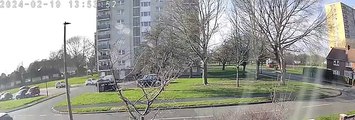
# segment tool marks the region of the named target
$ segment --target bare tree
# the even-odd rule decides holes
[[[186,47],[185,42],[178,39],[175,33],[174,29],[167,28],[158,22],[144,38],[148,41],[140,46],[142,50],[135,55],[135,61],[131,71],[131,72],[125,76],[133,76],[133,80],[137,80],[140,75],[155,74],[157,81],[151,84],[140,84],[137,82],[139,88],[138,88],[141,92],[139,99],[130,99],[126,96],[125,92],[125,88],[121,86],[117,89],[118,96],[125,104],[125,106],[132,119],[139,119],[144,120],[147,115],[151,113],[154,109],[152,105],[155,103],[159,96],[164,90],[166,86],[168,86],[170,82],[174,80],[190,67],[193,63],[189,57],[189,47]],[[113,55],[111,55],[110,64],[112,73],[115,74],[114,65],[120,63],[117,61],[121,61],[124,56],[116,57]],[[112,45],[111,50],[111,54],[118,54],[112,51],[116,50]],[[121,44],[118,43],[114,46],[118,46]]]
[[[210,41],[215,33],[218,32],[219,24],[219,19],[221,16],[224,8],[222,4],[223,0],[192,0],[188,1],[184,0],[173,0],[170,1],[165,14],[168,16],[167,19],[171,20],[165,25],[173,27],[176,30],[177,34],[181,40],[185,40],[200,59],[202,63],[203,68],[203,72],[202,76],[203,78],[203,82],[206,86],[208,84],[207,75],[208,71],[208,48]]]
[[[94,46],[93,42],[88,39],[84,37],[78,36],[76,36],[69,39],[67,45],[68,43],[68,52],[72,57],[73,62],[75,67],[77,67],[77,68],[82,75],[84,71],[85,73],[86,71],[79,70],[79,69],[83,69],[87,66],[87,62],[88,62],[90,56],[93,56],[94,53],[91,51],[94,51]]]
[[[281,77],[280,82],[285,85],[286,69],[286,65],[284,59],[285,51],[292,51],[292,47],[296,44],[301,42],[305,42],[309,44],[317,44],[313,37],[319,36],[318,30],[323,30],[323,25],[325,18],[319,6],[320,5],[320,0],[234,0],[236,3],[239,16],[246,16],[253,20],[248,21],[250,26],[254,25],[257,27],[249,27],[252,28],[266,40],[268,47],[273,53],[281,69]]]
[[[216,62],[217,61],[222,64],[222,70],[225,70],[225,65],[226,67],[227,62],[231,62],[232,60],[232,54],[231,56],[230,51],[233,49],[231,48],[232,46],[228,44],[224,41],[224,43],[223,43],[219,46],[216,48],[215,49],[212,54],[212,60],[213,58]]]

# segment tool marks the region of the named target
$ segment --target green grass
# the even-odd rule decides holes
[[[330,115],[322,116],[316,118],[315,120],[339,120],[339,114],[334,114]],[[351,111],[344,114],[350,115],[354,115],[355,113],[355,111]]]
[[[185,108],[209,106],[226,105],[234,105],[247,104],[261,102],[268,102],[269,100],[270,99],[259,97],[255,98],[239,98],[233,99],[213,100],[196,101],[188,102],[182,102],[162,103],[157,103],[152,105],[151,108],[158,108],[162,109],[173,108]],[[99,112],[116,111],[127,111],[125,107],[123,106],[119,107],[115,107],[113,106],[109,107],[105,106],[106,107],[101,107],[81,108],[75,108],[74,107],[73,112],[78,113]],[[143,110],[147,107],[145,105],[141,104],[142,105],[137,105],[137,108],[141,110]]]
[[[87,79],[89,78],[93,78],[98,79],[98,75],[96,73],[94,76],[88,75],[90,76],[77,77],[69,78],[68,80],[70,85],[73,85],[84,84]],[[55,84],[59,81],[64,81],[64,79],[61,80],[51,81],[47,83],[48,86],[47,87],[55,87]],[[4,92],[8,92],[13,94],[19,91],[19,88],[12,88],[14,89],[7,90]],[[28,86],[39,86],[41,88],[46,88],[46,83],[45,82],[43,83],[42,83],[31,85]]]
[[[27,99],[14,100],[4,101],[0,102],[0,110],[9,110],[13,109],[29,104],[42,99],[46,97],[44,96],[38,96],[40,97],[26,98]]]
[[[256,97],[262,95],[268,95],[275,90],[278,92],[283,92],[302,93],[300,98],[306,98],[303,96],[311,95],[316,91],[322,91],[321,86],[309,83],[290,81],[284,86],[279,86],[277,81],[265,81],[241,80],[241,87],[237,88],[234,80],[223,78],[209,78],[209,85],[206,86],[202,84],[202,80],[199,78],[186,78],[184,79],[180,79],[176,81],[171,83],[166,89],[157,99],[164,100],[186,99],[203,98],[210,98],[233,97],[239,98],[244,97]],[[123,102],[120,100],[116,92],[107,92],[105,93],[86,93],[72,99],[72,105],[84,105],[99,104],[114,103],[118,103]],[[124,93],[129,99],[136,100],[143,95],[140,89],[127,89]],[[63,101],[55,106],[65,106],[67,102]],[[322,94],[319,96],[327,96]]]

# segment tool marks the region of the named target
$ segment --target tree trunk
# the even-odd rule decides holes
[[[243,63],[243,73],[245,73],[246,67],[246,63]]]
[[[223,62],[222,65],[222,69],[224,72],[225,68],[226,62]]]
[[[258,80],[259,79],[260,69],[260,63],[258,59],[256,61],[256,69],[255,76],[255,80]]]
[[[282,55],[280,55],[280,73],[281,71],[280,79],[280,83],[283,85],[287,84],[285,83],[286,73],[286,64],[283,58],[282,59]]]
[[[193,74],[193,66],[191,66],[190,69],[190,73],[189,78],[192,78]]]
[[[207,75],[208,71],[207,72],[208,66],[207,65],[207,61],[203,61],[203,76],[202,74],[203,83],[204,85],[208,85]]]
[[[238,64],[236,68],[237,68],[236,72],[237,70],[236,77],[236,86],[239,87],[240,87],[239,78],[239,66]]]

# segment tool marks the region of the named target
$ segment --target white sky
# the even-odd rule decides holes
[[[0,56],[1,54],[0,63],[0,73],[4,73],[8,74],[15,70],[21,63],[27,68],[30,63],[34,61],[48,58],[50,51],[59,50],[63,43],[63,22],[66,21],[73,23],[67,27],[67,38],[78,35],[87,37],[92,40],[94,39],[96,16],[95,8],[81,8],[82,3],[79,8],[69,8],[69,0],[58,0],[62,3],[60,8],[50,8],[50,6],[42,6],[45,8],[32,8],[29,6],[23,6],[26,8],[16,8],[12,9],[8,8],[0,8]],[[344,2],[350,6],[354,6],[353,0],[326,0],[326,3],[340,1]],[[223,33],[217,33],[215,39],[221,38],[229,29],[222,28]],[[211,47],[219,43],[217,41],[211,41]],[[30,2],[30,0],[24,0],[24,2]],[[223,27],[229,26],[224,23]],[[79,0],[81,2],[88,0]],[[43,0],[44,3],[47,0]]]
[[[63,26],[64,20],[73,23],[67,26],[67,38],[78,35],[87,37],[92,40],[94,39],[96,16],[95,8],[69,8],[68,0],[60,0],[62,5],[59,9],[47,7],[45,8],[30,8],[28,5],[27,8],[17,8],[13,9],[7,8],[0,8],[0,56],[1,54],[0,63],[0,73],[4,73],[8,74],[15,70],[21,63],[27,68],[30,63],[34,61],[48,58],[50,51],[59,50],[63,43],[63,38],[64,30]]]

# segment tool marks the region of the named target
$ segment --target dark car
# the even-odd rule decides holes
[[[144,75],[143,78],[138,80],[137,82],[137,86],[140,87],[155,87],[160,85],[161,83],[161,81],[159,77],[155,74],[150,74],[148,75]]]
[[[3,101],[10,100],[14,97],[13,96],[11,93],[3,93],[0,97],[0,101]]]
[[[0,120],[13,120],[13,118],[9,115],[6,113],[0,113]]]
[[[18,89],[20,90],[27,90],[31,88],[27,86],[23,86]]]
[[[27,90],[20,90],[20,91],[16,93],[15,98],[16,99],[21,99],[26,98],[26,94]]]
[[[40,90],[38,86],[36,86],[29,88],[29,89],[26,93],[26,97],[30,97],[39,96],[40,94]]]
[[[115,91],[117,89],[117,85],[115,85],[114,81],[112,81],[108,79],[101,79],[97,81],[96,85],[98,92],[113,91]]]

